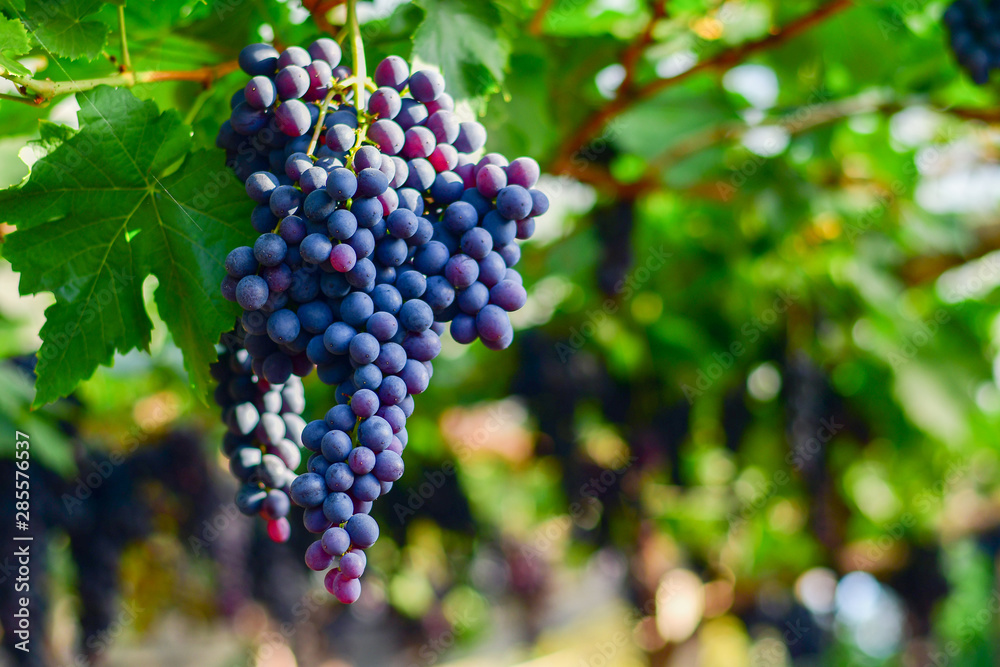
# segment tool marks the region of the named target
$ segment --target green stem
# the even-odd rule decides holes
[[[6,94],[0,94],[0,100],[5,100],[27,104],[33,106],[40,106],[44,105],[44,102],[37,103],[34,99],[26,97],[14,95]]]
[[[343,91],[332,84],[330,90],[322,103],[314,132],[306,152],[310,156],[314,156],[314,152],[318,143],[319,139],[329,107],[334,97]]]
[[[207,88],[199,93],[188,112],[185,116],[183,121],[185,125],[191,125],[197,117],[199,113],[213,93],[212,88]]]
[[[359,129],[363,126],[363,98],[367,77],[364,48],[357,13],[357,0],[347,0],[348,10],[347,26],[350,31],[350,36],[355,74],[354,91],[354,103],[358,113]],[[359,136],[358,145],[363,139],[363,135]]]
[[[121,46],[122,66],[126,72],[131,71],[132,67],[127,43],[124,10],[124,3],[118,6],[117,11],[118,15],[119,31]]]
[[[14,83],[22,94],[32,100],[48,101],[60,94],[83,92],[103,85],[131,87],[141,83],[151,83],[163,81],[190,81],[199,82],[207,86],[215,80],[236,69],[238,64],[234,61],[195,70],[177,71],[153,71],[137,72],[127,71],[105,77],[56,82],[49,80],[34,79],[6,73],[0,75]]]

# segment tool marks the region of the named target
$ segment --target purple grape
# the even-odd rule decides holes
[[[343,462],[351,452],[353,446],[350,436],[345,432],[341,430],[330,430],[323,438],[321,442],[321,450],[325,458],[332,463],[339,462]],[[353,413],[351,417],[353,424]],[[334,406],[337,407],[347,407],[345,406]]]
[[[305,553],[305,562],[308,568],[314,571],[325,571],[332,565],[333,557],[324,550],[321,541],[314,541],[307,549]]]
[[[549,207],[549,202],[547,197],[543,192],[533,189],[529,190],[532,200],[531,217],[541,216],[547,212]]]
[[[479,267],[475,259],[467,255],[462,254],[458,254],[451,257],[448,261],[445,267],[444,274],[450,283],[457,289],[463,289],[473,284],[477,280],[479,273]]]
[[[393,164],[389,159],[383,160],[382,156],[378,149],[372,146],[361,146],[355,154],[353,160],[353,167],[357,173],[364,169],[369,168],[380,169],[383,163]],[[388,180],[391,177],[383,172]]]
[[[304,68],[309,76],[309,90],[312,92],[323,91],[324,95],[332,81],[332,69],[328,63],[323,60],[315,60]],[[322,100],[321,96],[317,101]]]
[[[380,347],[379,341],[372,334],[366,333],[359,333],[354,337],[349,346],[349,353],[351,358],[358,364],[366,364],[374,362],[379,353]]]
[[[488,199],[493,199],[497,197],[499,192],[507,186],[507,178],[502,168],[493,164],[488,164],[480,168],[476,176],[476,188],[481,195]]]
[[[303,194],[308,195],[317,191],[323,191],[325,194],[325,188],[328,176],[326,171],[318,167],[311,167],[305,170],[299,178],[299,185],[302,190]]]
[[[356,475],[364,475],[372,471],[376,463],[376,455],[372,450],[365,446],[360,446],[353,449],[350,453],[347,460],[348,464]],[[362,427],[370,421],[362,422]]]
[[[354,173],[344,167],[339,167],[330,172],[327,182],[326,189],[329,195],[336,201],[345,201],[353,197],[357,190],[357,179]]]
[[[361,389],[355,393],[351,400],[350,407],[359,418],[366,419],[371,418],[377,410],[379,403],[377,394],[373,391],[368,389]]]
[[[511,267],[515,265],[519,262],[521,255],[520,245],[512,242],[499,247],[496,251],[501,257],[507,266]]]
[[[394,88],[386,86],[380,88],[373,93],[368,102],[368,112],[380,118],[391,119],[395,118],[401,108],[401,99],[398,92]]]
[[[483,259],[479,260],[479,270],[480,268],[479,281],[489,288],[491,288],[503,279],[507,269],[507,265],[502,258],[497,252],[490,252]]]
[[[297,505],[307,508],[320,506],[323,502],[327,494],[325,479],[321,475],[311,472],[307,472],[295,478],[291,485],[289,492],[290,497]]]
[[[254,256],[252,247],[242,246],[231,251],[225,261],[224,265],[228,275],[238,279],[257,272],[258,264]]]
[[[409,75],[409,69],[407,63],[401,58],[397,56],[389,56],[380,62],[375,69],[374,77],[376,85],[380,87],[387,86],[392,88],[398,91],[402,91],[406,86]]]
[[[422,361],[429,361],[435,358],[441,352],[441,344],[439,336],[430,330],[418,333],[408,333],[402,342],[402,346],[411,360]]]
[[[416,158],[408,161],[409,174],[405,185],[420,192],[426,192],[432,185],[437,174],[433,166],[430,162],[423,158]]]
[[[342,524],[348,520],[353,513],[353,502],[351,497],[347,494],[343,492],[334,492],[327,495],[322,505],[324,515],[328,521],[335,526]]]
[[[330,465],[325,474],[325,479],[327,486],[331,491],[338,492],[344,492],[351,488],[354,482],[354,476],[348,465],[342,462],[338,462]]]
[[[459,133],[453,144],[460,152],[467,153],[474,153],[484,146],[487,137],[485,128],[479,123],[474,121],[460,123]]]
[[[462,344],[469,344],[476,340],[478,336],[476,325],[475,317],[467,314],[458,314],[453,319],[450,325],[450,332],[453,339]]]
[[[453,98],[446,92],[444,92],[435,100],[426,103],[428,111],[432,115],[438,111],[443,110],[450,111],[454,111],[455,105]]]
[[[357,175],[358,183],[358,188],[356,196],[360,198],[373,198],[383,193],[388,186],[388,180],[384,173],[377,169],[369,167],[361,170]]]
[[[359,550],[355,551],[351,550],[341,558],[339,566],[340,574],[341,579],[351,580],[355,580],[360,578],[364,572],[366,565],[366,558],[363,551]]]
[[[398,344],[394,342],[389,342],[382,345],[379,354],[374,363],[384,374],[388,375],[398,373],[404,368],[406,360],[405,350]]]
[[[353,213],[346,209],[337,209],[331,213],[327,220],[327,233],[334,239],[344,241],[352,237],[358,228],[357,220]]]
[[[443,205],[450,204],[459,200],[464,191],[464,186],[461,178],[455,173],[449,171],[445,171],[438,174],[430,188],[430,194],[436,203]]]
[[[256,109],[266,109],[275,103],[276,99],[276,91],[274,83],[269,77],[259,75],[253,77],[247,84],[244,90],[244,98],[247,104]]]
[[[475,316],[490,300],[490,290],[479,281],[473,283],[465,289],[460,292],[456,298],[456,302],[460,310],[464,313]]]
[[[400,153],[403,158],[408,159],[429,157],[433,152],[437,142],[435,135],[428,127],[416,126],[406,130],[404,134],[404,145]]]
[[[230,120],[232,128],[237,132],[244,135],[251,135],[261,130],[267,125],[269,116],[265,110],[253,108],[248,102],[242,102],[232,112]]]
[[[527,297],[526,292],[522,285],[510,280],[503,280],[490,290],[489,302],[499,306],[506,311],[511,312],[518,310],[524,306]]]
[[[311,80],[310,75],[302,66],[290,65],[280,70],[277,74],[274,81],[277,92],[282,100],[299,99],[309,90]]]
[[[340,602],[346,604],[350,604],[356,601],[360,597],[361,589],[361,585],[359,579],[355,578],[351,579],[342,576],[338,570],[332,569],[325,575],[324,584],[327,590]]]
[[[334,526],[326,530],[323,534],[321,541],[322,547],[325,552],[332,556],[338,556],[343,554],[350,548],[352,539],[347,530],[338,526]]]
[[[245,73],[251,76],[261,75],[268,76],[273,74],[278,65],[278,52],[270,45],[260,43],[249,45],[243,48],[238,57],[239,66]]]
[[[520,157],[511,162],[506,169],[508,183],[512,185],[517,185],[527,189],[534,187],[540,176],[540,168],[537,162],[533,159],[529,157]]]
[[[338,43],[332,39],[324,37],[318,39],[309,46],[307,50],[312,59],[325,61],[331,68],[338,66],[342,57],[342,51]]]
[[[290,46],[278,56],[277,65],[278,68],[285,68],[292,65],[303,67],[307,66],[312,59],[307,50],[297,46]]]
[[[326,140],[326,145],[333,150],[340,152],[348,151],[354,147],[357,137],[355,130],[345,124],[333,124],[327,131],[325,136]]]
[[[352,488],[352,494],[355,499],[363,501],[375,501],[381,493],[381,486],[379,481],[375,478],[373,474],[369,473],[356,478],[354,486]]]
[[[528,217],[531,213],[533,205],[533,200],[528,190],[518,185],[511,185],[502,189],[497,196],[497,212],[505,218],[509,220],[520,220]]]
[[[452,144],[458,137],[460,126],[458,121],[454,114],[449,111],[442,110],[434,113],[429,116],[426,123],[426,128],[433,133],[438,143],[448,145]]]
[[[416,126],[422,126],[426,121],[429,115],[425,106],[414,99],[408,98],[402,98],[400,112],[396,115],[395,120],[404,131]]]
[[[362,549],[367,549],[374,545],[378,538],[379,534],[378,525],[374,519],[366,514],[354,514],[347,522],[345,527],[350,537],[352,543]]]
[[[439,173],[455,169],[458,162],[458,153],[456,149],[449,144],[439,142],[427,159]],[[457,174],[461,180],[465,187],[465,179],[461,174]]]
[[[498,341],[508,332],[513,330],[506,312],[497,305],[490,304],[483,308],[476,317],[477,330],[480,337],[485,341]]]
[[[380,482],[394,482],[402,477],[404,470],[404,463],[399,455],[391,451],[386,450],[378,454],[373,469],[373,473]]]
[[[238,304],[245,310],[251,311],[258,310],[266,301],[269,294],[269,290],[265,280],[262,277],[254,275],[247,275],[240,280],[236,288],[236,299]]]
[[[403,128],[393,120],[385,119],[379,119],[372,124],[367,133],[367,137],[378,145],[379,150],[384,154],[389,155],[395,155],[399,153],[403,146],[405,140]]]
[[[288,136],[295,137],[302,136],[309,130],[312,120],[310,112],[304,103],[296,99],[289,99],[278,106],[275,112],[276,123],[279,130]]]
[[[333,268],[339,272],[345,273],[353,269],[357,261],[356,251],[349,245],[345,243],[341,243],[333,246],[329,255],[329,261]]]
[[[409,79],[409,87],[411,95],[420,102],[430,102],[435,100],[444,92],[445,86],[445,82],[440,73],[432,70],[420,70],[412,74]]]

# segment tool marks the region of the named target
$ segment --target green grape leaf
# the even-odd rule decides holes
[[[22,22],[16,19],[7,19],[0,15],[0,69],[22,76],[30,75],[30,71],[13,58],[29,52],[31,47],[27,32]]]
[[[470,100],[481,109],[485,96],[498,91],[503,80],[511,49],[509,41],[497,30],[501,20],[499,13],[492,5],[476,0],[421,0],[420,4],[425,10],[425,18],[413,35],[413,53],[417,61],[439,67],[447,82],[449,92],[457,101]]]
[[[175,111],[159,112],[154,102],[138,100],[130,91],[102,87],[78,95],[80,128],[76,134],[63,133],[56,148],[33,164],[29,177],[20,186],[0,192],[0,218],[18,226],[5,245],[5,255],[19,274],[21,294],[52,292],[57,301],[47,309],[39,353],[36,406],[66,395],[100,366],[110,364],[115,352],[149,348],[151,328],[143,297],[143,281],[152,274],[160,282],[154,295],[160,314],[183,353],[191,382],[206,395],[209,384],[208,366],[215,358],[215,345],[220,334],[232,327],[238,308],[222,299],[218,287],[225,256],[232,248],[252,240],[239,224],[249,214],[249,204],[237,180],[209,150],[188,154],[192,143],[190,130]]]
[[[110,31],[109,26],[97,19],[87,19],[104,5],[103,0],[62,0],[58,2],[51,2],[47,0],[27,0],[25,8],[25,21],[33,37],[45,51],[73,59],[80,58],[94,59],[101,55]]]

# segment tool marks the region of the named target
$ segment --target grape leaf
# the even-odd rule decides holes
[[[252,240],[237,222],[247,218],[250,205],[237,181],[210,150],[188,154],[192,141],[190,131],[175,111],[159,112],[154,102],[138,100],[130,91],[102,87],[78,95],[80,129],[35,163],[28,178],[20,186],[0,192],[0,217],[19,228],[8,237],[4,253],[20,276],[20,293],[53,292],[57,301],[47,309],[39,353],[36,406],[66,395],[101,364],[110,364],[115,352],[149,348],[151,326],[143,299],[142,282],[151,274],[159,280],[155,295],[159,312],[185,356],[185,364],[193,384],[205,393],[210,383],[207,366],[216,358],[215,345],[220,334],[232,327],[238,309],[220,296],[218,285],[224,259],[230,249]]]
[[[61,0],[57,3],[46,0],[27,0],[24,19],[33,37],[45,51],[73,59],[83,57],[92,60],[101,55],[109,34],[109,27],[97,19],[85,20],[100,9],[104,4],[103,0]]]
[[[501,21],[499,13],[491,4],[476,0],[422,0],[418,3],[425,9],[425,18],[414,34],[413,55],[420,61],[439,67],[448,84],[448,92],[457,100],[469,100],[481,108],[486,95],[498,91],[503,79],[511,49],[509,42],[497,28]]]
[[[0,15],[0,69],[22,76],[29,75],[31,71],[12,58],[30,51],[30,42],[23,23],[16,19],[7,19]]]

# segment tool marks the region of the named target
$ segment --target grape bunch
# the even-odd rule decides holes
[[[255,378],[248,353],[242,349],[223,352],[211,370],[218,383],[215,393],[216,401],[222,409],[223,420],[228,430],[223,439],[222,451],[229,460],[231,473],[242,483],[234,499],[238,510],[248,516],[259,515],[267,521],[268,535],[276,542],[288,541],[291,527],[286,517],[290,508],[288,491],[296,476],[295,471],[301,463],[301,435],[307,423],[300,416],[305,407],[303,386],[300,377],[291,376],[281,385],[273,385]]]
[[[301,430],[301,445],[311,452],[305,471],[286,487],[292,501],[304,508],[305,529],[320,536],[305,552],[307,567],[326,573],[326,588],[346,604],[359,598],[367,550],[378,539],[378,524],[369,514],[373,501],[389,492],[404,470],[402,455],[408,440],[406,421],[415,409],[413,396],[426,391],[447,325],[454,340],[468,345],[478,339],[490,350],[509,347],[514,335],[508,313],[524,306],[527,296],[515,266],[521,257],[517,241],[529,238],[548,207],[547,196],[534,188],[541,171],[533,158],[506,159],[495,152],[478,157],[486,142],[486,129],[476,121],[460,122],[440,73],[424,70],[411,73],[404,59],[392,55],[378,64],[363,100],[354,99],[360,84],[349,70],[338,66],[340,52],[330,40],[318,40],[306,50],[292,46],[280,53],[263,43],[246,47],[238,60],[252,80],[233,99],[233,116],[220,130],[218,144],[229,152],[229,164],[245,182],[247,195],[257,204],[250,223],[260,235],[252,247],[235,248],[226,259],[221,293],[244,308],[241,323],[250,372],[264,385],[285,386],[315,369],[321,382],[334,387],[336,406]]]
[[[950,45],[960,65],[967,70],[974,82],[980,85],[987,83],[991,70],[1000,68],[1000,1],[992,0],[985,2],[981,0],[957,0],[944,12],[943,21],[950,34]]]

